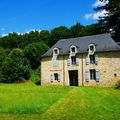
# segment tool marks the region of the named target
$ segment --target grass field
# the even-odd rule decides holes
[[[10,84],[12,85],[4,84],[0,84],[0,120],[52,120],[120,120],[120,90],[116,90],[112,88],[105,88],[85,87],[71,87],[51,86],[40,86],[25,84]]]

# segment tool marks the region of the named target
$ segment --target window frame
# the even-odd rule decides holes
[[[96,70],[94,69],[90,69],[90,80],[96,80]]]
[[[76,56],[71,56],[71,63],[72,65],[76,65],[77,61],[76,63]]]
[[[53,55],[59,55],[59,49],[58,48],[54,48],[53,51]]]
[[[55,81],[59,81],[59,74],[58,73],[54,73],[54,79]],[[56,80],[56,78],[57,78],[57,79]]]
[[[93,52],[92,53],[96,51],[96,46],[95,48],[96,45],[92,43],[90,44],[89,44],[88,48],[89,46],[89,52]],[[92,50],[91,48],[92,46]]]
[[[89,55],[90,63],[91,64],[95,64],[96,62],[95,58],[95,54],[91,54],[93,55]]]
[[[73,44],[70,48],[70,53],[77,53],[77,47],[74,45]],[[74,52],[73,50],[74,48]]]

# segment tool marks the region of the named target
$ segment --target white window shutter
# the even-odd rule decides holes
[[[98,55],[95,55],[95,63],[98,64],[99,60]]]
[[[52,61],[53,67],[57,67],[59,64],[58,59],[57,61],[57,56],[54,55],[52,59]]]
[[[50,77],[51,79],[52,82],[54,79],[54,75],[52,73]]]
[[[79,62],[80,60],[78,55],[76,58],[76,64],[79,65]]]
[[[70,55],[68,58],[67,65],[70,66],[71,62],[71,60]]]
[[[90,59],[88,55],[86,57],[86,64],[87,66],[90,62]]]
[[[90,72],[89,71],[85,71],[85,80],[88,82],[90,79]]]
[[[100,71],[98,70],[96,70],[96,81],[99,81],[100,77]]]

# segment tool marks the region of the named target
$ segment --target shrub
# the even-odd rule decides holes
[[[119,79],[115,86],[116,89],[120,89],[120,81]]]

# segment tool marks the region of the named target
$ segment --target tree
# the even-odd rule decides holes
[[[21,35],[16,34],[18,33],[12,32],[14,33],[9,33],[8,36],[7,36],[0,38],[0,46],[4,47],[5,48],[13,49],[14,48],[18,48],[21,40]]]
[[[29,64],[22,50],[17,48],[15,49],[13,49],[8,56],[4,61],[2,65],[1,72],[2,78],[2,82],[7,83],[13,83],[18,81],[22,81],[20,80],[24,79],[28,80],[30,76],[30,69]]]
[[[103,6],[99,6],[96,8],[95,9],[96,11],[100,11],[103,10],[107,11],[106,15],[100,19],[102,21],[106,23],[106,26],[109,31],[110,28],[114,31],[116,32],[113,34],[115,41],[120,42],[120,0],[99,0],[102,2],[107,3]]]
[[[64,26],[59,26],[61,27],[54,28],[51,32],[51,38],[49,44],[51,46],[55,44],[58,40],[72,37],[71,31],[66,27]]]
[[[34,43],[30,44],[24,48],[24,53],[30,63],[32,69],[34,69],[38,68],[40,64],[40,60],[41,56],[42,55],[47,51],[49,47],[44,43],[42,42],[37,42],[39,43]]]
[[[47,30],[42,30],[40,33],[40,37],[41,41],[44,41],[47,45],[49,43],[50,37],[50,32]]]
[[[3,62],[9,53],[11,51],[9,49],[5,49],[2,47],[0,47],[0,66],[1,66]]]
[[[77,25],[73,25],[70,29],[72,34],[72,37],[80,37],[80,34],[81,30],[85,27],[82,25],[78,22],[78,23],[75,24]]]
[[[80,33],[79,34],[80,36],[84,36],[93,35],[105,33],[106,29],[105,31],[105,27],[104,24],[100,23],[96,23],[98,24],[94,24],[88,25],[83,28],[82,29]]]

